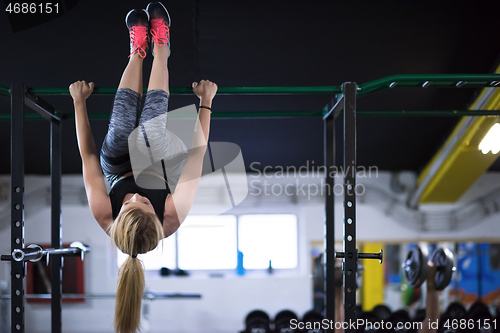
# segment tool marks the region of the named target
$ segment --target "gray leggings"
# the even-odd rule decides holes
[[[139,113],[141,105],[141,95],[133,90],[126,88],[122,88],[117,90],[114,101],[113,110],[111,116],[107,134],[104,140],[100,154],[101,167],[111,187],[125,174],[132,171],[132,166],[130,160],[128,145],[129,136],[136,127],[144,128],[143,124],[148,121],[161,115],[165,115],[165,123],[154,122],[159,125],[153,128],[148,124],[147,139],[149,145],[154,149],[163,151],[167,154],[172,145],[172,139],[168,134],[166,130],[166,118],[169,96],[167,92],[163,90],[152,90],[147,92],[141,114],[139,119]]]

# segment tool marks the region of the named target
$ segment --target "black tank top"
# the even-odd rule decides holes
[[[112,209],[113,219],[115,219],[120,211],[123,203],[124,197],[129,193],[135,194],[136,193],[149,199],[161,223],[163,224],[163,219],[166,196],[171,193],[167,183],[165,182],[166,189],[145,189],[137,185],[134,179],[134,176],[129,176],[116,182],[109,193]]]

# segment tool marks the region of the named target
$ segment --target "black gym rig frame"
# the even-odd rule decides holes
[[[11,215],[11,251],[18,249],[24,249],[24,153],[24,121],[25,105],[41,115],[50,122],[50,134],[51,206],[51,247],[57,249],[62,247],[61,212],[61,128],[62,119],[52,106],[39,97],[28,94],[24,85],[15,83],[11,87]],[[11,332],[25,332],[25,296],[24,282],[26,267],[26,261],[11,261]],[[62,254],[51,254],[51,333],[62,333],[62,305],[61,301],[62,289],[61,279],[62,275]]]
[[[356,329],[349,324],[356,322],[356,275],[358,264],[358,258],[369,259],[378,259],[382,262],[383,255],[382,250],[378,254],[372,253],[358,253],[356,246],[356,195],[355,191],[356,183],[356,93],[358,89],[357,84],[353,82],[347,82],[342,85],[342,94],[338,95],[330,105],[333,105],[323,118],[324,122],[325,174],[327,187],[326,194],[325,210],[326,214],[325,221],[325,251],[326,255],[325,272],[325,317],[332,323],[335,319],[335,280],[335,258],[343,258],[343,268],[344,315],[343,322],[347,323],[344,333],[355,333]],[[344,183],[343,187],[344,199],[344,219],[343,252],[335,252],[334,207],[335,200],[334,187],[334,173],[330,171],[335,165],[335,120],[343,109],[343,130],[344,134],[343,143],[343,151]],[[335,332],[331,324],[329,329],[324,332]]]
[[[325,221],[325,317],[332,322],[335,318],[335,258],[343,258],[343,266],[344,320],[347,324],[356,322],[356,274],[358,259],[377,259],[382,262],[383,255],[382,250],[378,253],[358,253],[356,246],[356,116],[356,99],[358,90],[362,90],[359,96],[394,87],[427,87],[431,83],[436,87],[461,87],[466,84],[472,87],[500,87],[500,75],[496,74],[484,75],[480,74],[460,75],[446,74],[448,75],[395,75],[367,83],[359,87],[353,82],[346,82],[340,87],[328,87],[327,92],[339,93],[326,108],[323,118],[324,122],[324,139],[326,180]],[[24,105],[30,107],[51,122],[51,228],[52,248],[61,248],[61,125],[62,119],[52,106],[40,98],[28,93],[23,84],[11,85],[11,184],[12,194],[11,198],[12,250],[24,249]],[[334,178],[331,170],[335,165],[335,120],[343,109],[344,121],[344,170],[351,171],[344,174],[344,225],[343,252],[335,252],[334,209]],[[24,282],[25,262],[12,260],[12,332],[25,332],[24,321]],[[52,332],[61,333],[61,260],[62,254],[52,255]],[[301,87],[259,87],[255,88],[243,87],[219,88],[221,94],[265,94],[325,93],[324,89]],[[497,111],[476,110],[472,113],[453,111],[457,115],[498,115]],[[53,94],[67,94],[67,89],[49,89],[38,89],[38,93]],[[98,94],[110,94],[117,91],[113,89],[104,89]],[[348,325],[344,333],[355,333],[356,329]],[[171,88],[179,94],[185,93],[190,90]],[[1,87],[0,92],[5,95],[5,87]],[[324,332],[334,332],[332,326]],[[220,117],[236,116],[232,113]],[[279,117],[285,115],[270,115],[269,117]],[[1,260],[8,260],[5,255]],[[267,116],[265,112],[259,116]]]
[[[330,286],[335,286],[335,258],[343,258],[344,284],[344,322],[351,323],[356,321],[356,275],[358,258],[377,259],[382,260],[382,252],[378,254],[357,253],[356,244],[356,196],[355,192],[356,180],[356,99],[357,84],[352,82],[347,82],[342,85],[342,93],[335,98],[330,110],[324,117],[324,140],[327,191],[326,199],[325,251],[326,255],[325,276],[325,317],[333,321],[335,317],[335,288]],[[39,97],[28,94],[24,84],[13,84],[11,88],[11,223],[11,251],[24,248],[24,116],[25,104],[51,122],[51,247],[57,249],[62,247],[61,218],[61,127],[62,119],[52,106]],[[335,253],[334,208],[334,179],[331,170],[335,165],[335,120],[343,109],[344,117],[344,170],[351,170],[344,175],[344,231],[343,252]],[[11,261],[11,306],[12,332],[25,332],[24,304],[25,298],[24,281],[26,265],[24,261]],[[62,272],[62,254],[52,254],[51,259],[51,285],[52,289],[51,300],[51,333],[62,333],[62,286],[61,282]],[[355,333],[354,329],[347,328],[344,333]]]

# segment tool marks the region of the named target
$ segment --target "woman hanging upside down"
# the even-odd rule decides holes
[[[129,30],[131,53],[117,90],[108,130],[99,157],[95,146],[87,114],[86,100],[94,90],[94,84],[81,81],[71,84],[69,89],[74,102],[78,143],[83,165],[83,176],[90,209],[95,219],[122,252],[129,255],[119,272],[114,323],[116,331],[122,333],[135,332],[139,329],[142,294],[145,286],[144,270],[136,255],[155,249],[161,239],[174,233],[189,213],[196,193],[209,134],[211,105],[218,86],[210,81],[193,82],[193,92],[201,99],[197,127],[193,135],[193,148],[176,168],[181,171],[176,183],[175,192],[171,193],[163,160],[187,150],[178,137],[166,130],[166,123],[169,92],[167,63],[170,52],[170,16],[161,2],[152,2],[143,10],[131,10],[126,17],[126,24]],[[137,146],[146,145],[146,150],[155,154],[156,159],[162,161],[163,172],[146,171],[141,175],[134,174],[129,151],[129,145],[133,132],[137,133]],[[138,119],[143,89],[142,82],[142,66],[149,47],[154,57],[148,89],[140,118]],[[147,175],[163,185],[155,189],[138,187],[137,178]],[[108,194],[105,184],[103,172],[112,188]]]

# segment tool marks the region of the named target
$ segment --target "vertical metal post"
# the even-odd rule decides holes
[[[482,300],[483,293],[482,274],[482,252],[481,243],[477,243],[476,245],[476,249],[477,267],[478,267],[477,272],[477,277],[478,285],[477,283],[478,289],[478,301]]]
[[[61,121],[51,120],[51,147],[50,151],[51,157],[51,244],[52,248],[62,248],[61,206]],[[61,263],[62,259],[61,255],[51,255],[51,278],[52,296],[51,294],[52,333],[62,333],[62,303],[61,299],[62,293],[62,267]]]
[[[335,239],[334,216],[334,175],[332,171],[335,165],[335,117],[333,113],[324,119],[324,149],[326,186],[325,205],[325,259],[326,264],[324,270],[325,277],[324,281],[325,299],[325,317],[331,321],[335,320]],[[331,329],[325,332],[333,332]]]
[[[19,84],[11,85],[11,251],[24,248],[24,106],[25,90],[23,85]],[[25,262],[21,262],[11,261],[11,322],[12,332],[25,332],[24,317],[24,290]]]
[[[357,85],[353,82],[346,82],[343,86],[345,99],[344,100],[344,200],[344,232],[343,243],[345,256],[344,261],[344,321],[349,324],[356,321],[356,279],[357,261],[358,259],[356,245],[356,196],[355,192],[356,180],[356,97]],[[355,333],[357,329],[347,328],[344,333]]]

